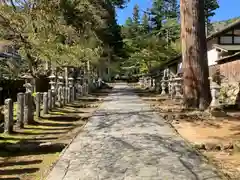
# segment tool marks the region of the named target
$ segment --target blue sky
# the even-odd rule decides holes
[[[220,9],[216,10],[216,14],[212,19],[212,21],[216,21],[229,19],[235,17],[240,16],[240,9],[239,11],[240,5],[240,0],[219,0]],[[117,15],[118,23],[120,24],[124,24],[126,19],[130,16],[132,16],[132,11],[135,4],[138,4],[140,8],[140,10],[145,10],[150,7],[151,7],[151,0],[130,0],[130,2],[125,9],[121,9],[117,10]]]

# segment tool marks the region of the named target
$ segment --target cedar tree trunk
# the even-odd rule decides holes
[[[208,78],[209,74],[207,58],[207,54],[206,35],[205,28],[204,5],[204,0],[180,0],[181,26],[182,55],[183,67],[184,99],[184,103],[187,108],[196,108],[205,109],[209,106],[211,99],[210,91],[209,82]]]

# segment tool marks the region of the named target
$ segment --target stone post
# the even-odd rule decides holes
[[[158,78],[156,81],[156,92],[160,92],[160,82]]]
[[[58,90],[58,95],[57,93],[58,98],[56,99],[58,99],[59,107],[61,108],[63,106],[62,101],[62,87],[59,87]]]
[[[156,78],[152,79],[151,89],[154,90],[156,90],[156,79],[154,79]]]
[[[35,100],[36,104],[36,117],[39,118],[40,117],[41,107],[41,95],[38,91],[36,94]]]
[[[60,107],[63,107],[63,100],[64,96],[63,91],[64,93],[63,88],[62,86],[60,89]]]
[[[48,114],[48,93],[46,92],[44,92],[43,97],[43,114]]]
[[[182,98],[181,89],[181,87],[182,83],[181,85],[182,78],[177,78],[173,79],[175,80],[175,85],[174,83],[175,87],[175,92],[176,90],[175,98],[177,99],[178,98]]]
[[[24,96],[24,124],[33,124],[34,119],[33,110],[33,101],[32,97],[31,92],[26,92]]]
[[[139,78],[139,84],[141,88],[144,88],[144,80],[141,76],[141,78]]]
[[[12,99],[6,99],[4,105],[5,103],[4,108],[4,132],[5,134],[9,134],[13,132],[13,122],[14,124],[13,119],[13,103]]]
[[[72,102],[75,101],[76,96],[75,95],[75,89],[74,85],[71,89],[71,100]]]
[[[52,90],[48,90],[48,110],[51,111],[52,109]]]
[[[70,89],[71,88],[67,87],[67,103],[70,103],[71,101],[71,96]]]
[[[65,86],[68,87],[69,86],[68,81],[68,75],[69,71],[68,73],[68,67],[65,67],[64,69],[65,73],[64,71],[65,81]]]
[[[83,86],[81,84],[79,87],[79,95],[82,96],[83,96]]]
[[[23,128],[24,126],[24,93],[18,93],[17,96],[17,127],[19,128]]]
[[[169,85],[169,90],[170,98],[173,99],[175,94],[176,94],[175,82],[173,78],[171,77],[169,81],[170,82]]]
[[[55,108],[56,104],[56,91],[54,90],[52,90],[52,109]]]
[[[63,101],[63,105],[66,105],[67,96],[66,95],[66,87],[63,87],[62,89]]]

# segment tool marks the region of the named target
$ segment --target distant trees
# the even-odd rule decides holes
[[[180,31],[179,16],[179,5],[176,0],[154,0],[152,8],[145,11],[144,12],[140,11],[138,6],[136,5],[133,10],[133,16],[128,18],[126,22],[122,27],[122,32],[126,56],[126,60],[121,63],[121,67],[128,73],[148,73],[155,67],[179,53],[179,49],[178,49],[176,44],[179,44],[179,35]],[[142,18],[139,17],[141,13]]]
[[[205,3],[204,6],[205,19],[206,25],[206,32],[208,36],[213,30],[213,27],[211,21],[211,16],[212,18],[215,14],[215,10],[219,8],[219,5],[217,0],[205,0],[204,3]]]
[[[88,60],[93,68],[98,68],[100,64],[109,59],[113,59],[115,56],[119,56],[123,46],[120,27],[117,24],[116,19],[115,6],[120,7],[124,6],[125,0],[88,0],[84,1],[72,0],[50,0],[46,1],[30,0],[18,1],[6,0],[1,2],[0,7],[0,38],[11,41],[13,42],[14,46],[25,60],[28,72],[35,76],[45,73],[47,71],[43,71],[43,62],[49,62],[56,67],[64,65],[72,65],[78,67],[84,66]]]

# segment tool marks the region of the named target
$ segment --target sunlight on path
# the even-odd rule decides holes
[[[164,123],[163,119],[152,110],[149,105],[142,101],[137,95],[132,92],[130,87],[123,83],[119,83],[114,88],[112,92],[105,100],[98,110],[85,127],[85,131],[79,134],[66,151],[48,176],[47,180],[202,180],[206,179],[211,180],[215,180],[222,179],[215,173],[214,168],[202,161],[198,155],[186,145],[184,141],[180,138],[171,127]]]

